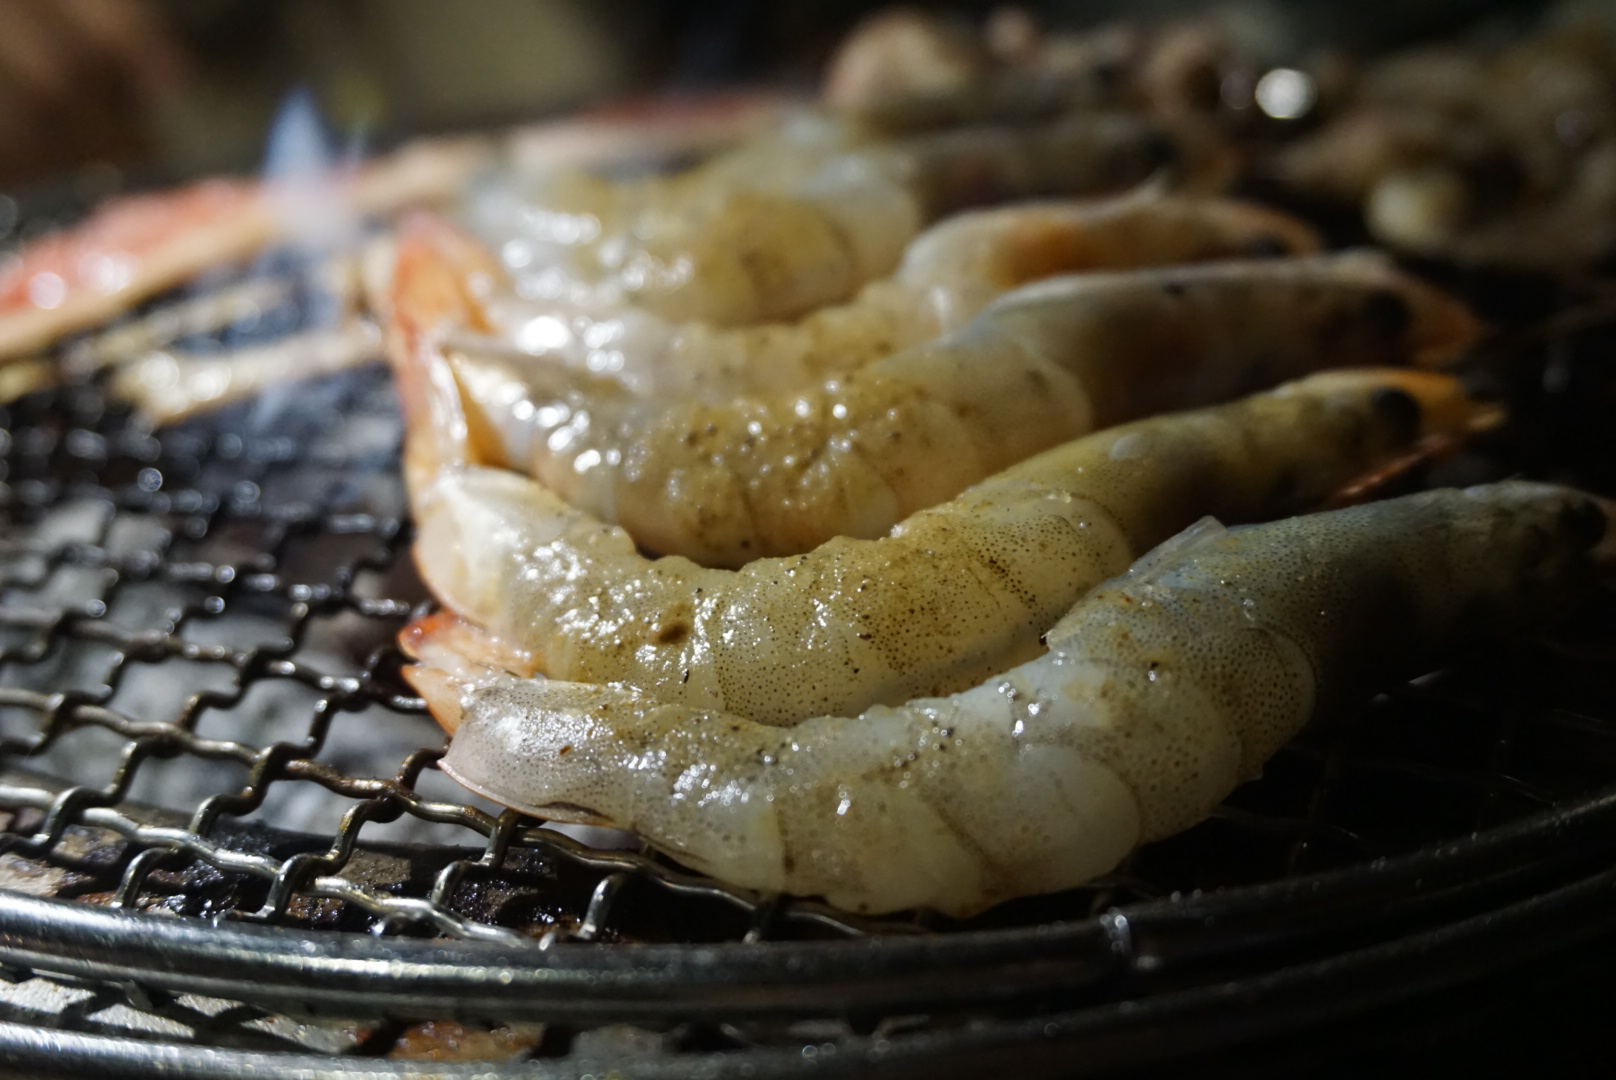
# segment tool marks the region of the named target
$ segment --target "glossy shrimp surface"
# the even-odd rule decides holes
[[[700,320],[724,326],[791,318],[826,304],[847,301],[867,282],[889,275],[924,222],[962,206],[1015,196],[1113,191],[1141,181],[1170,160],[1172,149],[1154,125],[1121,115],[1091,115],[1031,126],[963,129],[874,144],[854,124],[805,113],[772,134],[674,175],[618,182],[574,169],[502,178],[471,195],[467,214],[479,234],[496,249],[524,297],[599,311],[630,304],[675,322]]]
[[[613,377],[638,394],[719,401],[736,395],[792,389],[844,373],[963,325],[1001,293],[1032,281],[1075,271],[1131,268],[1252,255],[1304,254],[1319,250],[1314,232],[1290,216],[1234,200],[1141,193],[1111,199],[1020,204],[950,217],[914,239],[893,277],[870,283],[850,303],[819,309],[796,322],[725,328],[702,322],[676,323],[631,305],[604,312],[559,300],[527,300],[508,288],[494,287],[484,304],[500,339],[542,364],[560,363]],[[489,259],[480,270],[493,281],[503,277]]]
[[[1317,369],[1447,357],[1474,338],[1477,325],[1461,306],[1370,254],[1356,253],[1054,278],[1006,294],[958,331],[795,393],[747,396],[719,403],[646,400],[613,380],[561,367],[541,368],[508,355],[441,349],[407,300],[394,307],[418,332],[397,334],[393,356],[405,400],[433,403],[410,411],[412,458],[462,459],[527,472],[575,507],[624,526],[643,548],[716,566],[738,566],[758,556],[800,554],[837,535],[876,538],[913,512],[945,500],[1006,466],[1097,428],[1161,411],[1222,400]],[[408,238],[395,289],[447,297],[436,315],[486,326],[486,317],[427,228]]]
[[[823,896],[841,908],[874,913],[922,905],[963,916],[1010,897],[1067,888],[1109,870],[1134,847],[1197,823],[1310,719],[1386,680],[1419,673],[1480,634],[1523,634],[1574,602],[1592,583],[1591,549],[1608,522],[1596,500],[1563,488],[1519,482],[1444,491],[1233,530],[1205,522],[1148,555],[1123,576],[1093,591],[1047,632],[1047,653],[966,691],[777,729],[737,715],[673,705],[629,688],[523,679],[431,652],[411,676],[454,739],[442,766],[464,784],[498,801],[545,817],[629,827],[686,864],[744,887]]]
[[[1327,372],[1230,405],[1154,418],[1097,433],[1032,458],[910,518],[881,540],[834,539],[805,555],[752,561],[738,571],[702,568],[682,558],[646,559],[625,532],[571,508],[538,483],[503,469],[447,470],[418,504],[416,558],[423,578],[448,608],[476,625],[431,615],[406,635],[412,651],[446,646],[483,663],[574,681],[626,683],[668,702],[737,713],[776,725],[959,690],[1038,654],[1040,635],[1092,585],[1121,571],[1144,551],[1206,513],[1240,522],[1318,505],[1333,489],[1431,435],[1462,436],[1483,414],[1448,376],[1410,371]]]

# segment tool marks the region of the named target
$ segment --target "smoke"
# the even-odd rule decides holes
[[[352,250],[358,243],[361,221],[346,193],[346,180],[350,179],[358,163],[359,139],[351,140],[348,154],[339,154],[308,89],[294,89],[279,108],[268,135],[262,174],[292,247],[298,254],[314,258],[340,250]]]
[[[349,349],[345,339],[337,338],[335,345],[318,343],[313,336],[356,318],[352,265],[365,239],[365,223],[351,197],[351,182],[361,160],[363,133],[354,131],[343,145],[326,124],[311,93],[304,87],[292,90],[279,107],[267,137],[262,174],[268,199],[280,221],[284,242],[260,257],[250,273],[253,278],[290,280],[287,301],[227,330],[222,340],[227,350],[287,344],[287,379],[271,383],[256,396],[241,418],[242,434],[252,437],[275,431],[294,412],[328,413],[354,390],[349,372],[322,378],[298,378],[298,370],[313,349]],[[331,364],[309,364],[305,374],[319,374]]]

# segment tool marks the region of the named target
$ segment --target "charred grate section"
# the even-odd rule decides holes
[[[429,601],[410,564],[396,403],[384,371],[370,368],[155,433],[107,400],[94,379],[28,397],[0,413],[0,903],[12,969],[0,974],[0,1045],[10,1023],[93,1037],[244,1051],[372,1057],[444,1054],[449,1043],[486,1058],[701,1060],[790,1048],[815,1058],[991,1037],[1011,1048],[1047,1027],[1093,1041],[1119,1002],[1156,1001],[1471,925],[1491,913],[1601,901],[1616,838],[1616,695],[1616,606],[1607,595],[1547,639],[1499,648],[1380,696],[1348,721],[1305,734],[1201,827],[1143,850],[1107,879],[1059,895],[1014,901],[963,923],[923,913],[860,920],[815,903],[732,890],[607,834],[566,835],[466,794],[436,768],[445,740],[402,678],[394,636]],[[1434,480],[1472,482],[1521,471],[1611,490],[1614,334],[1597,322],[1496,356],[1485,376],[1514,403],[1517,424]],[[308,939],[343,954],[374,948],[372,974],[276,968]],[[222,992],[207,934],[230,938],[248,1002]],[[529,968],[547,975],[489,995],[487,980]],[[67,900],[104,921],[82,924],[31,897]],[[405,985],[401,971],[448,957],[426,985]],[[1594,920],[1533,923],[1567,941]],[[95,955],[90,939],[121,941],[122,958]]]

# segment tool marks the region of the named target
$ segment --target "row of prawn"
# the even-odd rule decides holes
[[[1110,249],[1134,265],[1313,243],[1298,225],[1221,200],[1135,200],[994,212],[944,224],[926,243],[971,236],[979,275],[949,296],[976,315],[932,342],[814,353],[812,326],[890,314],[951,286],[914,268],[792,328],[702,332],[734,349],[663,348],[647,371],[608,378],[575,351],[490,346],[488,339],[528,318],[486,254],[439,222],[417,221],[406,234],[395,281],[393,355],[409,422],[407,461],[422,574],[449,610],[408,630],[412,680],[454,739],[443,767],[473,790],[546,818],[631,828],[680,860],[742,886],[807,894],[869,913],[922,904],[962,915],[1015,895],[1064,888],[1110,868],[1134,845],[1193,824],[1316,711],[1372,678],[1413,671],[1480,626],[1531,627],[1585,588],[1608,511],[1579,493],[1533,484],[1446,493],[1228,532],[1214,524],[1167,542],[1201,515],[1248,522],[1316,506],[1338,486],[1436,439],[1452,441],[1497,418],[1445,376],[1403,369],[1321,373],[1232,404],[1112,426],[1136,416],[1218,400],[1325,365],[1447,360],[1477,334],[1461,307],[1364,252],[1058,276],[984,302],[984,293],[1046,274],[1104,266]],[[842,366],[759,370],[743,358],[784,354]],[[1407,640],[1369,631],[1384,614],[1413,605]],[[1015,274],[981,252],[1039,251]],[[906,273],[927,283],[903,300]]]
[[[305,232],[310,209],[352,221],[424,203],[456,206],[493,246],[528,298],[563,305],[597,326],[588,341],[611,336],[613,320],[738,325],[795,317],[885,277],[919,228],[946,211],[1003,197],[1118,190],[1161,170],[1183,182],[1221,183],[1227,172],[1190,117],[1201,67],[1229,51],[1197,24],[1162,31],[1045,37],[1031,23],[994,31],[1005,68],[983,83],[950,60],[949,34],[931,19],[898,13],[858,27],[829,67],[819,109],[760,92],[633,103],[491,139],[426,140],[351,174],[269,183],[211,180],[170,192],[117,198],[72,230],[39,238],[0,261],[0,360],[13,363],[4,383],[20,389],[51,381],[58,365],[37,354],[203,272]],[[77,377],[114,364],[122,369],[110,388],[162,423],[239,398],[278,378],[320,373],[374,354],[375,336],[364,323],[378,309],[376,289],[336,289],[343,326],[317,328],[270,349],[197,358],[170,347],[181,336],[217,331],[264,301],[263,281],[217,296],[174,303],[66,349],[64,370]],[[607,179],[604,170],[716,148],[722,151],[688,170],[646,179]],[[333,254],[338,278],[374,277],[355,269],[386,258],[373,248]],[[561,324],[535,321],[526,340],[543,342]],[[873,71],[899,74],[897,83],[869,82]],[[609,363],[622,349],[587,346]],[[953,73],[937,81],[936,58]]]
[[[436,339],[425,331],[447,310],[464,326],[497,332],[511,290],[475,243],[430,220],[415,222],[400,253],[396,321],[408,362],[399,366],[402,394],[413,428],[408,468],[431,475],[451,461],[514,468],[536,478],[571,505],[621,524],[645,548],[711,565],[738,566],[756,557],[802,552],[836,536],[872,537],[994,472],[1088,430],[1170,408],[1223,398],[1320,367],[1448,358],[1475,337],[1476,325],[1462,307],[1368,252],[1180,265],[1181,260],[1243,254],[1257,248],[1310,250],[1316,243],[1301,225],[1255,207],[1217,199],[1130,197],[1119,201],[981,212],[939,225],[914,250],[948,255],[929,266],[913,259],[896,280],[873,284],[852,302],[794,324],[739,329],[719,337],[713,350],[672,346],[646,360],[659,385],[636,393],[635,380],[597,374],[564,350],[514,351],[459,332]],[[937,339],[937,310],[957,314],[982,308]],[[418,513],[431,501],[428,482],[416,480]],[[984,306],[985,295],[1038,278]],[[1108,263],[1156,269],[1098,273]],[[716,343],[711,331],[697,331],[699,344]]]
[[[680,176],[618,185],[571,173],[472,200],[472,221],[503,238],[496,254],[431,218],[405,228],[393,280],[389,337],[409,424],[407,466],[422,573],[450,611],[410,630],[414,683],[455,738],[445,768],[475,790],[547,817],[631,827],[685,862],[749,887],[820,895],[864,912],[923,904],[961,915],[1016,894],[1062,888],[1106,869],[1136,844],[1194,822],[1325,702],[1463,635],[1459,611],[1496,610],[1496,624],[1531,624],[1583,587],[1606,512],[1575,492],[1516,485],[1225,533],[1216,525],[1147,555],[1201,515],[1252,521],[1312,507],[1348,479],[1487,422],[1448,378],[1392,371],[1314,376],[1237,404],[1112,427],[1148,414],[1218,401],[1322,367],[1450,359],[1477,334],[1464,309],[1368,253],[1322,256],[1302,225],[1243,203],[1142,192],[1113,201],[1016,207],[950,219],[917,236],[924,221],[982,191],[1118,185],[1162,163],[1152,125],[1103,116],[876,143],[858,126],[812,118]],[[1364,633],[1381,611],[1416,612],[1410,642]]]
[[[353,327],[379,311],[379,289],[347,289],[346,278],[373,283],[389,244],[343,245],[323,253],[345,286],[333,295],[348,326],[289,339],[275,356],[249,355],[233,370],[165,348],[186,332],[223,330],[234,312],[257,307],[265,283],[255,280],[210,300],[187,299],[85,340],[70,340],[143,299],[309,231],[300,221],[314,212],[335,214],[350,226],[421,204],[454,206],[491,238],[528,295],[569,304],[603,319],[625,309],[664,318],[734,324],[790,317],[848,295],[888,271],[923,224],[960,205],[1016,195],[1114,190],[1138,182],[1174,159],[1172,143],[1151,123],[1118,114],[1095,114],[922,133],[893,139],[858,123],[764,95],[681,104],[656,103],[489,140],[428,140],[351,174],[267,182],[211,180],[169,192],[115,199],[72,230],[41,237],[0,261],[0,360],[34,374],[27,385],[49,381],[55,366],[40,355],[67,336],[66,367],[80,374],[146,357],[145,370],[120,377],[112,388],[162,422],[251,392],[265,383],[270,366],[309,375],[374,354]],[[667,177],[628,181],[605,180],[599,171],[655,150],[675,155],[719,139],[736,144],[702,164]]]
[[[1234,168],[1264,174],[1305,194],[1363,199],[1370,228],[1387,243],[1485,261],[1586,265],[1611,244],[1598,209],[1610,201],[1608,121],[1599,96],[1611,73],[1611,29],[1593,20],[1551,31],[1498,58],[1448,48],[1396,59],[1365,73],[1355,103],[1318,134],[1254,157],[1234,136],[1262,112],[1243,100],[1262,72],[1211,20],[1193,19],[1152,28],[1114,26],[1080,34],[1048,33],[1021,11],[1000,11],[974,36],[944,19],[904,11],[881,14],[855,30],[828,67],[819,111],[766,94],[725,95],[704,102],[644,102],[486,140],[429,141],[331,183],[330,201],[384,217],[419,202],[456,205],[494,247],[530,303],[543,300],[549,315],[527,319],[520,347],[577,349],[608,374],[635,370],[630,354],[709,347],[709,329],[797,317],[884,278],[919,229],[942,212],[997,196],[1117,190],[1161,169],[1211,185],[1226,181]],[[0,384],[6,396],[54,379],[58,365],[36,354],[146,298],[284,237],[299,214],[274,184],[210,181],[177,191],[116,201],[70,232],[42,237],[0,261],[0,360],[13,362]],[[173,305],[67,350],[70,374],[131,361],[111,387],[161,423],[249,394],[277,378],[321,373],[375,354],[375,291],[342,300],[344,325],[315,329],[272,350],[198,358],[168,347],[203,310],[211,331],[254,302]],[[672,176],[610,181],[602,169],[715,148],[729,149]],[[1326,99],[1347,100],[1341,78],[1314,71]],[[336,258],[345,275],[357,259],[345,251]],[[1513,178],[1496,192],[1500,161]]]

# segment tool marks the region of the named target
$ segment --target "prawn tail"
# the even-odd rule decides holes
[[[460,726],[463,720],[460,684],[446,669],[430,665],[416,664],[402,668],[401,673],[410,686],[421,696],[432,716],[446,733],[453,734]]]
[[[443,650],[487,668],[502,670],[524,678],[533,677],[542,666],[531,651],[522,648],[474,623],[449,612],[438,611],[415,619],[401,630],[399,636],[400,646],[407,655],[417,659],[440,654]]]
[[[432,214],[419,212],[407,218],[401,228],[389,296],[390,315],[386,344],[406,424],[405,473],[411,492],[423,504],[434,481],[444,470],[479,462],[484,456],[475,442],[454,371],[442,346],[443,334],[452,327],[488,331],[488,319],[473,290],[477,276],[494,277],[501,272],[490,256],[475,243]]]
[[[1425,469],[1458,453],[1478,434],[1498,428],[1507,418],[1502,405],[1470,398],[1456,378],[1432,372],[1403,369],[1383,369],[1373,374],[1384,385],[1376,404],[1391,412],[1403,407],[1390,391],[1406,397],[1417,406],[1418,431],[1412,432],[1405,450],[1341,484],[1321,502],[1324,509],[1342,508],[1406,493],[1416,486]],[[1348,372],[1336,377],[1350,377]]]
[[[405,680],[420,694],[432,715],[447,732],[454,733],[462,721],[464,695],[511,672],[530,679],[536,672],[530,655],[448,612],[438,612],[414,620],[399,633],[399,645],[406,654],[418,662],[401,669]]]

